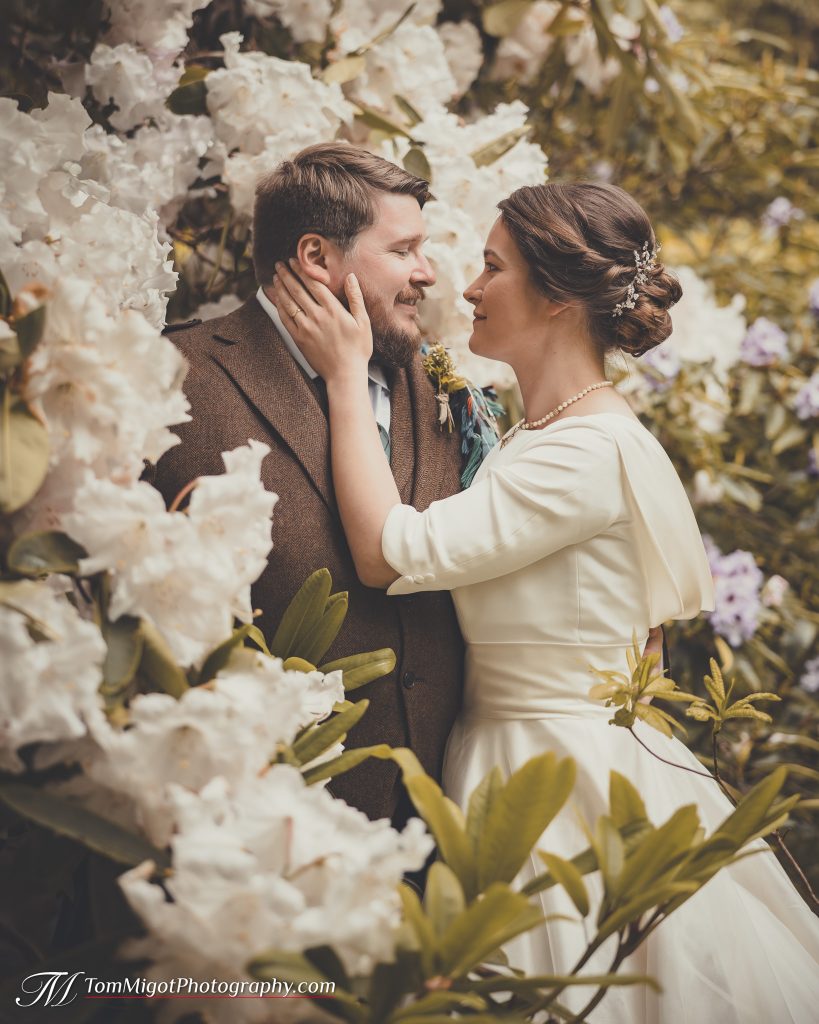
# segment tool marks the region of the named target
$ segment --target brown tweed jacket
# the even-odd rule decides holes
[[[411,746],[429,774],[439,779],[445,743],[461,700],[463,645],[448,592],[391,597],[358,582],[332,493],[327,417],[322,393],[300,370],[259,302],[253,297],[234,313],[170,334],[190,365],[184,389],[191,404],[192,421],[174,428],[183,442],[169,451],[149,476],[168,502],[195,476],[224,472],[220,454],[256,438],[272,447],[261,468],[265,486],[281,496],[273,512],[273,548],[265,571],[255,585],[252,603],[264,613],[257,622],[270,638],[287,604],[309,573],[326,566],[332,574],[334,591],[349,590],[349,612],[341,633],[327,655],[327,660],[382,647],[393,647],[397,660],[393,673],[352,693],[351,699],[369,698],[371,707],[346,740],[349,748],[381,742]],[[418,357],[408,369],[396,371],[391,384],[391,463],[402,501],[420,509],[459,490],[460,438],[438,430],[434,392]],[[404,801],[397,769],[389,762],[371,760],[333,781],[331,790],[372,817],[402,817]]]

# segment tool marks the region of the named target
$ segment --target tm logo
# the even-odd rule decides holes
[[[85,976],[85,972],[81,971],[70,974],[66,971],[48,971],[30,975],[24,979],[21,986],[24,995],[32,998],[27,1002],[21,997],[16,997],[16,1005],[23,1007],[29,1007],[39,1003],[45,1006],[67,1006],[77,998],[78,993],[74,990],[77,979]]]

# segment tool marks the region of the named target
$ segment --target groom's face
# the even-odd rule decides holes
[[[418,304],[423,298],[425,289],[435,283],[435,272],[422,251],[426,233],[421,209],[413,196],[383,193],[375,199],[375,217],[373,225],[360,232],[350,250],[338,256],[338,276],[333,289],[341,298],[344,294],[341,282],[350,271],[358,278],[372,325],[375,358],[388,365],[407,366],[421,344]]]

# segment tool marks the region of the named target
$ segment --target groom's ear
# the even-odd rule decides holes
[[[336,276],[334,272],[337,259],[337,247],[327,239],[316,233],[302,235],[297,245],[296,257],[298,261],[300,273],[331,288]]]

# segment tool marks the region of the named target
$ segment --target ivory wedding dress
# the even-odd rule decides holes
[[[467,648],[464,707],[449,740],[444,769],[444,791],[464,808],[472,790],[495,764],[509,772],[544,750],[575,759],[578,777],[571,799],[539,840],[541,848],[568,858],[588,846],[577,817],[591,823],[608,810],[609,771],[616,768],[637,786],[653,824],[662,824],[679,806],[694,803],[709,835],[733,809],[712,780],[660,763],[625,730],[608,724],[612,712],[587,696],[595,680],[589,667],[624,670],[633,630],[643,646],[650,627],[713,609],[713,587],[705,551],[687,496],[662,446],[636,419],[613,412],[563,418],[539,431],[521,431],[487,457],[470,489],[431,506],[424,514],[401,504],[389,512],[382,539],[384,557],[401,575],[387,593],[408,594],[423,590],[451,590]],[[589,1018],[595,1024],[809,1024],[819,1021],[819,924],[765,844],[758,839],[760,853],[722,871],[665,922],[624,965],[623,971],[652,975],[662,986],[661,996],[644,985],[611,989]],[[505,946],[511,964],[533,974],[568,972],[588,945],[583,923],[561,889],[540,895],[545,914],[568,914],[576,921],[552,921]],[[702,771],[702,766],[683,744],[638,723],[639,736],[660,756]],[[594,989],[576,989],[563,1000],[577,1011]],[[533,857],[518,877],[523,882],[544,869]],[[606,971],[611,956],[598,956],[585,970]],[[585,876],[592,901],[601,893],[597,875]]]

